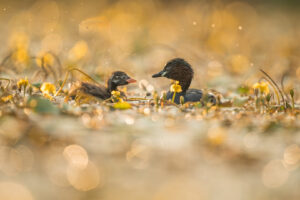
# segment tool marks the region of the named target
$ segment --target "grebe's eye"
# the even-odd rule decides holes
[[[167,66],[165,69],[165,71],[169,72],[170,70],[171,72],[172,66]]]

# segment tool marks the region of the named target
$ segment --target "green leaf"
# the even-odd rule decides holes
[[[240,107],[244,105],[244,104],[248,102],[249,98],[247,97],[242,98],[244,97],[237,98],[239,97],[237,97],[233,99],[233,106]]]
[[[237,92],[241,95],[245,95],[249,93],[250,89],[248,86],[240,86],[237,88]]]
[[[57,107],[51,102],[47,99],[39,97],[33,97],[35,96],[31,97],[30,97],[27,102],[27,105],[33,109],[36,113],[43,114],[58,114],[59,112],[59,108]]]
[[[131,108],[131,104],[130,104],[127,102],[119,102],[115,103],[113,107],[116,109],[124,110],[129,109]]]
[[[34,83],[31,85],[37,88],[40,88],[42,84],[43,83],[39,82],[38,83]]]

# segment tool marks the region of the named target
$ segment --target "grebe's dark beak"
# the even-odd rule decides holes
[[[163,77],[165,76],[167,72],[166,71],[162,71],[158,73],[152,75],[152,78]]]
[[[128,84],[129,83],[135,83],[137,81],[134,79],[130,78],[126,80]]]

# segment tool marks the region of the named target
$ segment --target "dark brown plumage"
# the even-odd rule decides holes
[[[68,96],[74,98],[77,94],[79,92],[99,98],[104,100],[110,98],[111,96],[111,92],[117,90],[117,86],[127,85],[127,84],[136,82],[137,81],[133,79],[128,76],[125,72],[119,71],[114,71],[111,76],[107,82],[107,87],[106,87],[102,85],[98,85],[86,82],[76,82],[71,88]]]
[[[180,103],[180,96],[183,96],[185,102],[197,102],[202,100],[203,98],[203,92],[202,90],[194,89],[189,89],[189,87],[193,78],[194,72],[190,64],[183,59],[181,58],[174,58],[168,62],[162,71],[156,74],[152,75],[153,78],[162,77],[166,77],[166,78],[178,81],[182,89],[182,92],[178,93],[176,93],[175,97],[174,102],[178,104]],[[216,104],[216,99],[213,95],[209,95],[207,100],[213,104]],[[167,96],[167,100],[171,100],[173,96],[173,92],[168,91]]]

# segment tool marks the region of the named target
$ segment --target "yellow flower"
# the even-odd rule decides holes
[[[255,90],[259,90],[261,94],[269,94],[270,90],[269,92],[269,87],[267,86],[269,86],[268,82],[259,82],[261,83],[256,83],[251,87]]]
[[[262,93],[269,94],[270,90],[269,92],[269,86],[268,88],[269,84],[266,82],[262,82],[261,84],[261,88],[260,89]]]
[[[171,85],[170,90],[172,92],[174,92],[178,93],[182,92],[182,89],[180,85],[179,86],[179,81],[175,81],[175,83]]]
[[[120,96],[120,92],[116,90],[112,90],[114,91],[111,91],[111,95],[116,96]]]
[[[25,88],[29,85],[29,81],[26,79],[28,78],[24,79],[21,79],[17,82],[17,86],[20,90],[23,86]]]
[[[41,90],[43,94],[49,94],[47,95],[52,94],[54,95],[56,91],[56,89],[55,85],[54,85],[50,83],[46,82],[44,83],[43,83],[40,89]]]
[[[123,98],[122,100],[120,91],[112,91],[111,93],[112,97],[112,101],[115,102],[123,102]]]
[[[13,96],[11,95],[7,95],[9,96],[2,97],[1,99],[3,102],[7,102],[13,99]]]
[[[54,62],[54,58],[52,54],[48,53],[42,53],[44,54],[40,54],[42,55],[36,59],[36,62],[39,67],[42,67],[42,60],[43,58],[44,66],[46,65],[51,66],[52,66]]]
[[[118,91],[113,91],[112,90],[111,95],[116,98],[120,98],[120,92]]]

